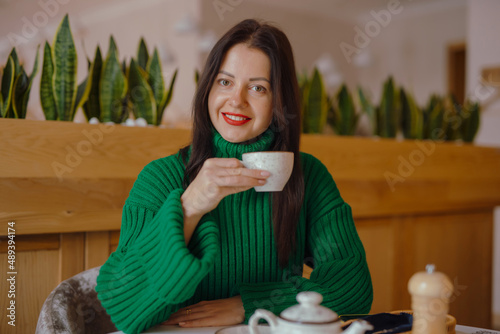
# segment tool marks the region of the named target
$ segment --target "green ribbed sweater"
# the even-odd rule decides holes
[[[278,314],[287,307],[296,304],[296,294],[301,291],[317,291],[324,296],[323,304],[340,314],[369,313],[373,296],[371,281],[363,247],[355,228],[350,207],[343,201],[333,180],[325,166],[311,155],[300,153],[305,184],[305,196],[298,224],[296,248],[286,268],[280,268],[274,242],[269,193],[258,193],[253,189],[225,197],[215,210],[203,216],[190,241],[186,247],[183,229],[183,212],[180,200],[183,190],[182,183],[185,169],[179,154],[155,160],[146,166],[139,175],[124,206],[119,246],[100,269],[96,289],[99,299],[117,328],[127,333],[138,333],[165,320],[179,308],[205,300],[221,299],[240,294],[244,305],[246,322],[257,308],[264,308]],[[272,143],[273,133],[267,130],[257,142],[247,145],[228,143],[215,131],[213,142],[214,157],[241,157],[242,153],[267,150]],[[301,278],[304,261],[315,263],[310,279]]]

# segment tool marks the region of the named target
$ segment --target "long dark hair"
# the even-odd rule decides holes
[[[252,19],[248,19],[241,22],[229,30],[216,44],[210,52],[203,71],[199,79],[198,86],[193,103],[193,127],[190,159],[187,161],[189,146],[180,150],[186,165],[184,188],[196,177],[206,159],[210,158],[212,154],[212,124],[210,120],[208,108],[208,97],[213,84],[227,51],[234,45],[242,43],[249,47],[258,49],[268,55],[271,65],[271,71],[270,75],[273,107],[273,115],[270,128],[276,135],[270,151],[289,151],[294,153],[294,167],[290,178],[283,191],[272,193],[272,212],[275,238],[279,262],[282,267],[287,265],[291,254],[295,248],[296,234],[296,228],[304,195],[304,185],[299,152],[301,115],[300,104],[300,98],[292,49],[287,37],[280,29],[268,24],[262,24]]]

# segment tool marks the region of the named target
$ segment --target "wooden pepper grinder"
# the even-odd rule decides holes
[[[412,334],[447,334],[446,317],[448,313],[448,303],[453,291],[453,285],[446,275],[440,272],[436,272],[433,264],[426,265],[426,271],[418,272],[411,277],[408,284],[408,289],[412,298],[413,321],[412,330]]]

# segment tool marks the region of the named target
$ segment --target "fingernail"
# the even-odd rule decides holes
[[[261,184],[265,184],[267,182],[264,180],[259,180],[258,182]]]
[[[266,171],[261,171],[261,175],[264,176],[269,176],[272,174],[270,172]]]
[[[179,322],[179,326],[184,326],[186,323],[187,322]]]

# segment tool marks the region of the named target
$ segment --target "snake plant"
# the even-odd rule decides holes
[[[476,102],[472,102],[467,100],[464,105],[462,109],[461,118],[462,123],[461,124],[461,137],[464,142],[473,142],[474,138],[477,133],[479,127],[480,113],[480,105]]]
[[[377,135],[384,138],[395,138],[398,130],[399,117],[400,109],[399,94],[394,85],[393,78],[389,77],[384,84],[382,96],[379,108],[377,115]]]
[[[406,139],[423,139],[424,133],[424,124],[423,113],[420,107],[416,103],[411,95],[402,88],[400,89],[401,107],[401,127],[403,134]]]
[[[145,42],[141,39],[137,54],[137,61],[132,58],[128,72],[128,76],[129,88],[128,95],[130,99],[133,113],[136,118],[145,118],[148,124],[159,125],[162,119],[164,111],[171,100],[178,71],[176,70],[170,82],[169,88],[165,91],[165,84],[163,76],[162,67],[157,49],[155,48],[150,58]],[[147,61],[145,67],[142,65]]]
[[[444,108],[443,99],[439,96],[437,94],[433,94],[430,98],[427,107],[423,109],[424,122],[423,129],[423,135],[424,139],[440,140],[444,139],[444,132],[445,128],[444,117]]]
[[[128,76],[129,88],[129,94],[132,106],[133,106],[133,112],[136,118],[144,118],[148,124],[156,124],[157,118],[157,106],[155,102],[155,96],[151,87],[148,83],[148,75],[133,58],[130,64]]]
[[[38,63],[39,47],[36,51],[35,61],[32,72],[29,77],[25,71],[23,65],[20,64],[15,48],[13,48],[9,56],[6,65],[3,70],[0,97],[0,117],[9,118],[26,118],[28,100],[32,85],[33,79],[38,70]]]
[[[87,100],[83,105],[83,110],[87,120],[94,118],[101,119],[101,109],[99,101],[100,91],[99,86],[100,82],[103,63],[101,51],[98,45],[96,49],[93,62],[91,62],[88,79],[87,86],[88,84],[89,94]]]
[[[343,84],[339,90],[334,100],[329,99],[330,108],[329,113],[328,122],[337,134],[342,135],[354,135],[356,130],[359,116],[358,116],[352,96],[345,84]]]
[[[110,122],[121,123],[128,115],[128,110],[124,106],[126,103],[126,98],[128,87],[127,79],[122,67],[118,59],[118,50],[112,35],[110,39],[108,51],[106,58],[102,66],[99,83],[95,82],[94,85],[98,85],[98,97],[100,109],[100,120],[103,122]]]
[[[147,65],[149,61],[149,55],[146,43],[145,42],[144,38],[141,38],[137,52],[137,64],[144,70],[146,70]]]
[[[372,134],[375,135],[378,133],[377,123],[378,119],[379,108],[373,104],[366,94],[362,88],[358,86],[358,96],[361,107],[361,110],[367,114],[369,122],[370,122],[371,126]]]
[[[315,68],[311,79],[303,78],[301,82],[301,87],[303,102],[303,133],[322,133],[328,117],[328,98],[326,93],[321,75],[317,68]]]
[[[453,141],[457,140],[461,138],[461,133],[460,129],[462,122],[461,113],[462,115],[462,107],[457,101],[455,97],[450,93],[444,100],[444,109],[445,107],[444,116],[444,127],[445,139],[448,141]]]
[[[77,86],[77,55],[69,23],[68,15],[66,15],[58,27],[53,43],[52,48],[46,41],[44,49],[44,57],[42,69],[42,76],[40,86],[40,97],[42,108],[47,120],[55,120],[72,121],[77,110],[85,101],[88,95],[87,82],[87,78]]]

